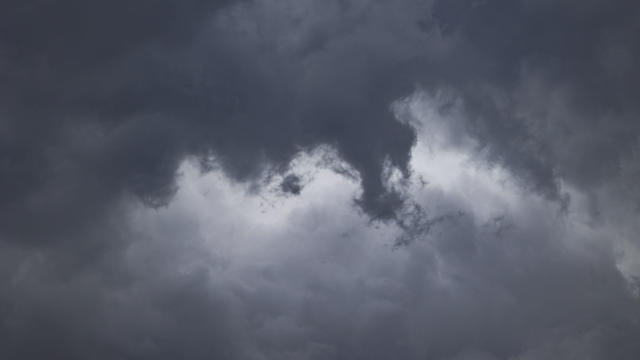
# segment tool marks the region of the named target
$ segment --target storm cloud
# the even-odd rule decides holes
[[[0,4],[0,357],[11,359],[414,359],[636,359],[640,355],[638,230],[639,189],[640,85],[640,5],[633,1],[365,0],[7,1]]]

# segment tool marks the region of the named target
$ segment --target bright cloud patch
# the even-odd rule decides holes
[[[272,177],[258,190],[231,181],[217,170],[203,175],[192,161],[182,163],[178,194],[168,207],[155,210],[139,209],[133,219],[134,227],[154,240],[140,244],[145,253],[170,248],[164,271],[180,273],[179,277],[204,276],[198,286],[210,290],[225,311],[234,314],[227,331],[240,341],[236,350],[249,359],[280,358],[310,359],[386,357],[456,359],[513,359],[562,358],[604,350],[619,338],[614,329],[620,326],[634,326],[625,315],[637,306],[625,279],[618,271],[614,249],[601,237],[608,233],[591,227],[586,221],[588,215],[577,200],[566,210],[558,203],[522,189],[509,172],[482,159],[470,139],[447,140],[448,127],[457,119],[434,112],[438,100],[420,95],[406,103],[420,133],[410,161],[413,171],[409,184],[388,184],[402,189],[430,218],[452,213],[399,249],[393,244],[403,231],[395,223],[373,223],[353,203],[360,190],[357,181],[326,168],[326,149],[300,156],[289,171],[300,175],[305,184],[298,196],[282,192],[279,176]],[[135,245],[130,251],[131,261],[138,262]]]

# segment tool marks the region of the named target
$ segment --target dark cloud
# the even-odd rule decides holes
[[[633,229],[638,205],[639,70],[639,6],[635,1],[413,0],[386,2],[363,0],[150,1],[6,0],[0,6],[0,302],[0,357],[23,359],[217,358],[228,359],[534,359],[547,358],[636,359],[640,351],[633,341],[639,336],[637,298],[614,253],[619,236],[636,245]],[[234,256],[210,256],[199,231],[200,223],[165,218],[157,233],[149,233],[135,211],[165,213],[178,189],[180,163],[195,158],[204,172],[219,168],[230,181],[257,192],[275,173],[281,192],[298,195],[282,201],[300,201],[307,194],[308,180],[292,172],[292,160],[323,145],[337,152],[328,167],[358,180],[361,191],[351,194],[372,225],[400,230],[395,253],[374,254],[366,244],[372,229],[352,231],[361,218],[300,211],[290,232],[278,235],[286,245],[271,266],[242,259],[242,274],[224,275]],[[458,140],[472,138],[475,162],[505,169],[516,177],[523,189],[563,203],[562,215],[532,208],[528,198],[519,198],[517,206],[487,222],[472,211],[476,198],[461,200],[450,193],[416,200],[411,189],[411,152],[417,141],[415,124],[394,113],[393,103],[417,91],[432,94],[447,92],[453,101],[436,104],[438,117],[457,116],[448,145],[466,150]],[[589,211],[588,231],[571,228],[568,216],[584,207]],[[253,244],[276,235],[256,231],[243,240]],[[569,191],[589,199],[573,207],[566,201]],[[232,208],[220,208],[213,218],[227,220]],[[223,220],[213,232],[229,228]],[[307,248],[296,248],[293,239],[300,240]],[[139,202],[148,209],[130,209]],[[222,191],[213,202],[224,202]]]
[[[283,180],[280,185],[281,189],[284,193],[289,193],[293,195],[299,195],[302,189],[301,181],[300,177],[294,174],[288,174]]]
[[[216,158],[228,173],[240,180],[254,180],[267,167],[283,168],[300,151],[329,143],[359,172],[364,190],[358,202],[373,218],[391,219],[403,203],[399,195],[387,188],[382,177],[386,160],[408,175],[409,153],[416,137],[409,125],[396,122],[388,108],[391,102],[410,93],[417,83],[430,90],[449,86],[460,93],[470,116],[468,126],[492,158],[516,171],[527,184],[553,198],[561,198],[557,183],[562,179],[589,187],[617,171],[617,164],[637,138],[637,74],[632,65],[638,53],[635,36],[638,7],[632,1],[619,1],[615,7],[596,1],[578,4],[568,1],[553,5],[523,1],[439,1],[432,5],[408,0],[395,4],[375,4],[367,1],[333,2],[320,6],[312,2],[275,4],[263,1],[235,4],[197,0],[182,2],[91,3],[81,2],[4,2],[2,50],[3,104],[2,150],[4,178],[2,188],[4,228],[12,228],[30,216],[44,223],[59,206],[83,214],[95,212],[124,191],[135,194],[151,205],[164,205],[171,197],[176,166],[187,154]],[[68,194],[54,196],[60,185],[81,182]],[[20,226],[4,237],[13,238],[27,230]],[[213,11],[227,5],[227,10],[217,14]]]
[[[126,91],[126,79],[133,79],[128,68],[141,76],[134,80],[145,86],[155,78],[151,56],[144,49],[154,46],[165,51],[179,51],[215,9],[228,2],[188,1],[179,3],[170,1],[101,2],[69,1],[58,2],[42,1],[10,1],[2,3],[2,27],[0,43],[2,124],[0,134],[2,178],[0,188],[3,238],[26,243],[68,236],[67,232],[86,225],[87,221],[100,215],[120,194],[123,189],[137,194],[153,205],[171,193],[171,180],[182,155],[179,136],[165,114],[152,114],[152,109],[136,113],[126,102],[135,103],[141,100],[118,95]],[[148,61],[150,70],[141,75],[139,66]]]
[[[468,109],[472,130],[494,159],[506,164],[533,187],[552,197],[558,197],[558,180],[562,179],[582,187],[593,187],[612,177],[639,135],[636,119],[639,113],[635,96],[639,91],[639,72],[631,66],[640,52],[637,36],[639,6],[633,1],[546,2],[522,1],[461,1],[437,1],[433,11],[434,26],[450,35],[455,44],[452,56],[455,72],[446,72],[444,80],[460,91]]]
[[[105,204],[125,193],[133,193],[151,205],[162,205],[171,197],[176,166],[188,154],[209,158],[212,154],[230,175],[240,180],[255,180],[266,167],[283,168],[299,151],[323,144],[332,145],[360,173],[364,190],[360,203],[373,217],[389,218],[399,202],[386,190],[380,175],[387,160],[408,174],[407,161],[415,136],[410,126],[396,122],[388,107],[395,97],[412,91],[411,66],[422,51],[415,38],[412,44],[401,44],[406,27],[413,30],[412,23],[395,31],[396,22],[385,24],[382,11],[403,9],[397,6],[331,3],[317,16],[304,14],[303,5],[256,3],[240,4],[214,16],[213,10],[224,4],[197,1],[153,3],[149,2],[96,4],[72,1],[60,3],[6,4],[2,48],[3,110],[2,148],[3,163],[3,226],[6,238],[26,237],[29,226],[21,222],[40,222],[38,230],[50,235],[57,224],[66,229],[81,225],[88,214],[101,212]],[[48,226],[50,216],[59,217]],[[300,39],[288,38],[298,32]],[[37,233],[28,239],[42,238]]]

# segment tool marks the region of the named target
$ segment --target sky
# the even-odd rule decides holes
[[[629,0],[5,0],[0,3],[0,359],[129,360],[146,359],[313,360],[458,360],[639,359],[640,355],[640,72],[640,2]]]

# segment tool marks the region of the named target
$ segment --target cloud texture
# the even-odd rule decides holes
[[[635,1],[417,0],[75,1],[6,1],[0,7],[0,357],[11,359],[535,359],[635,359],[640,357],[638,283],[639,135],[639,5]]]

